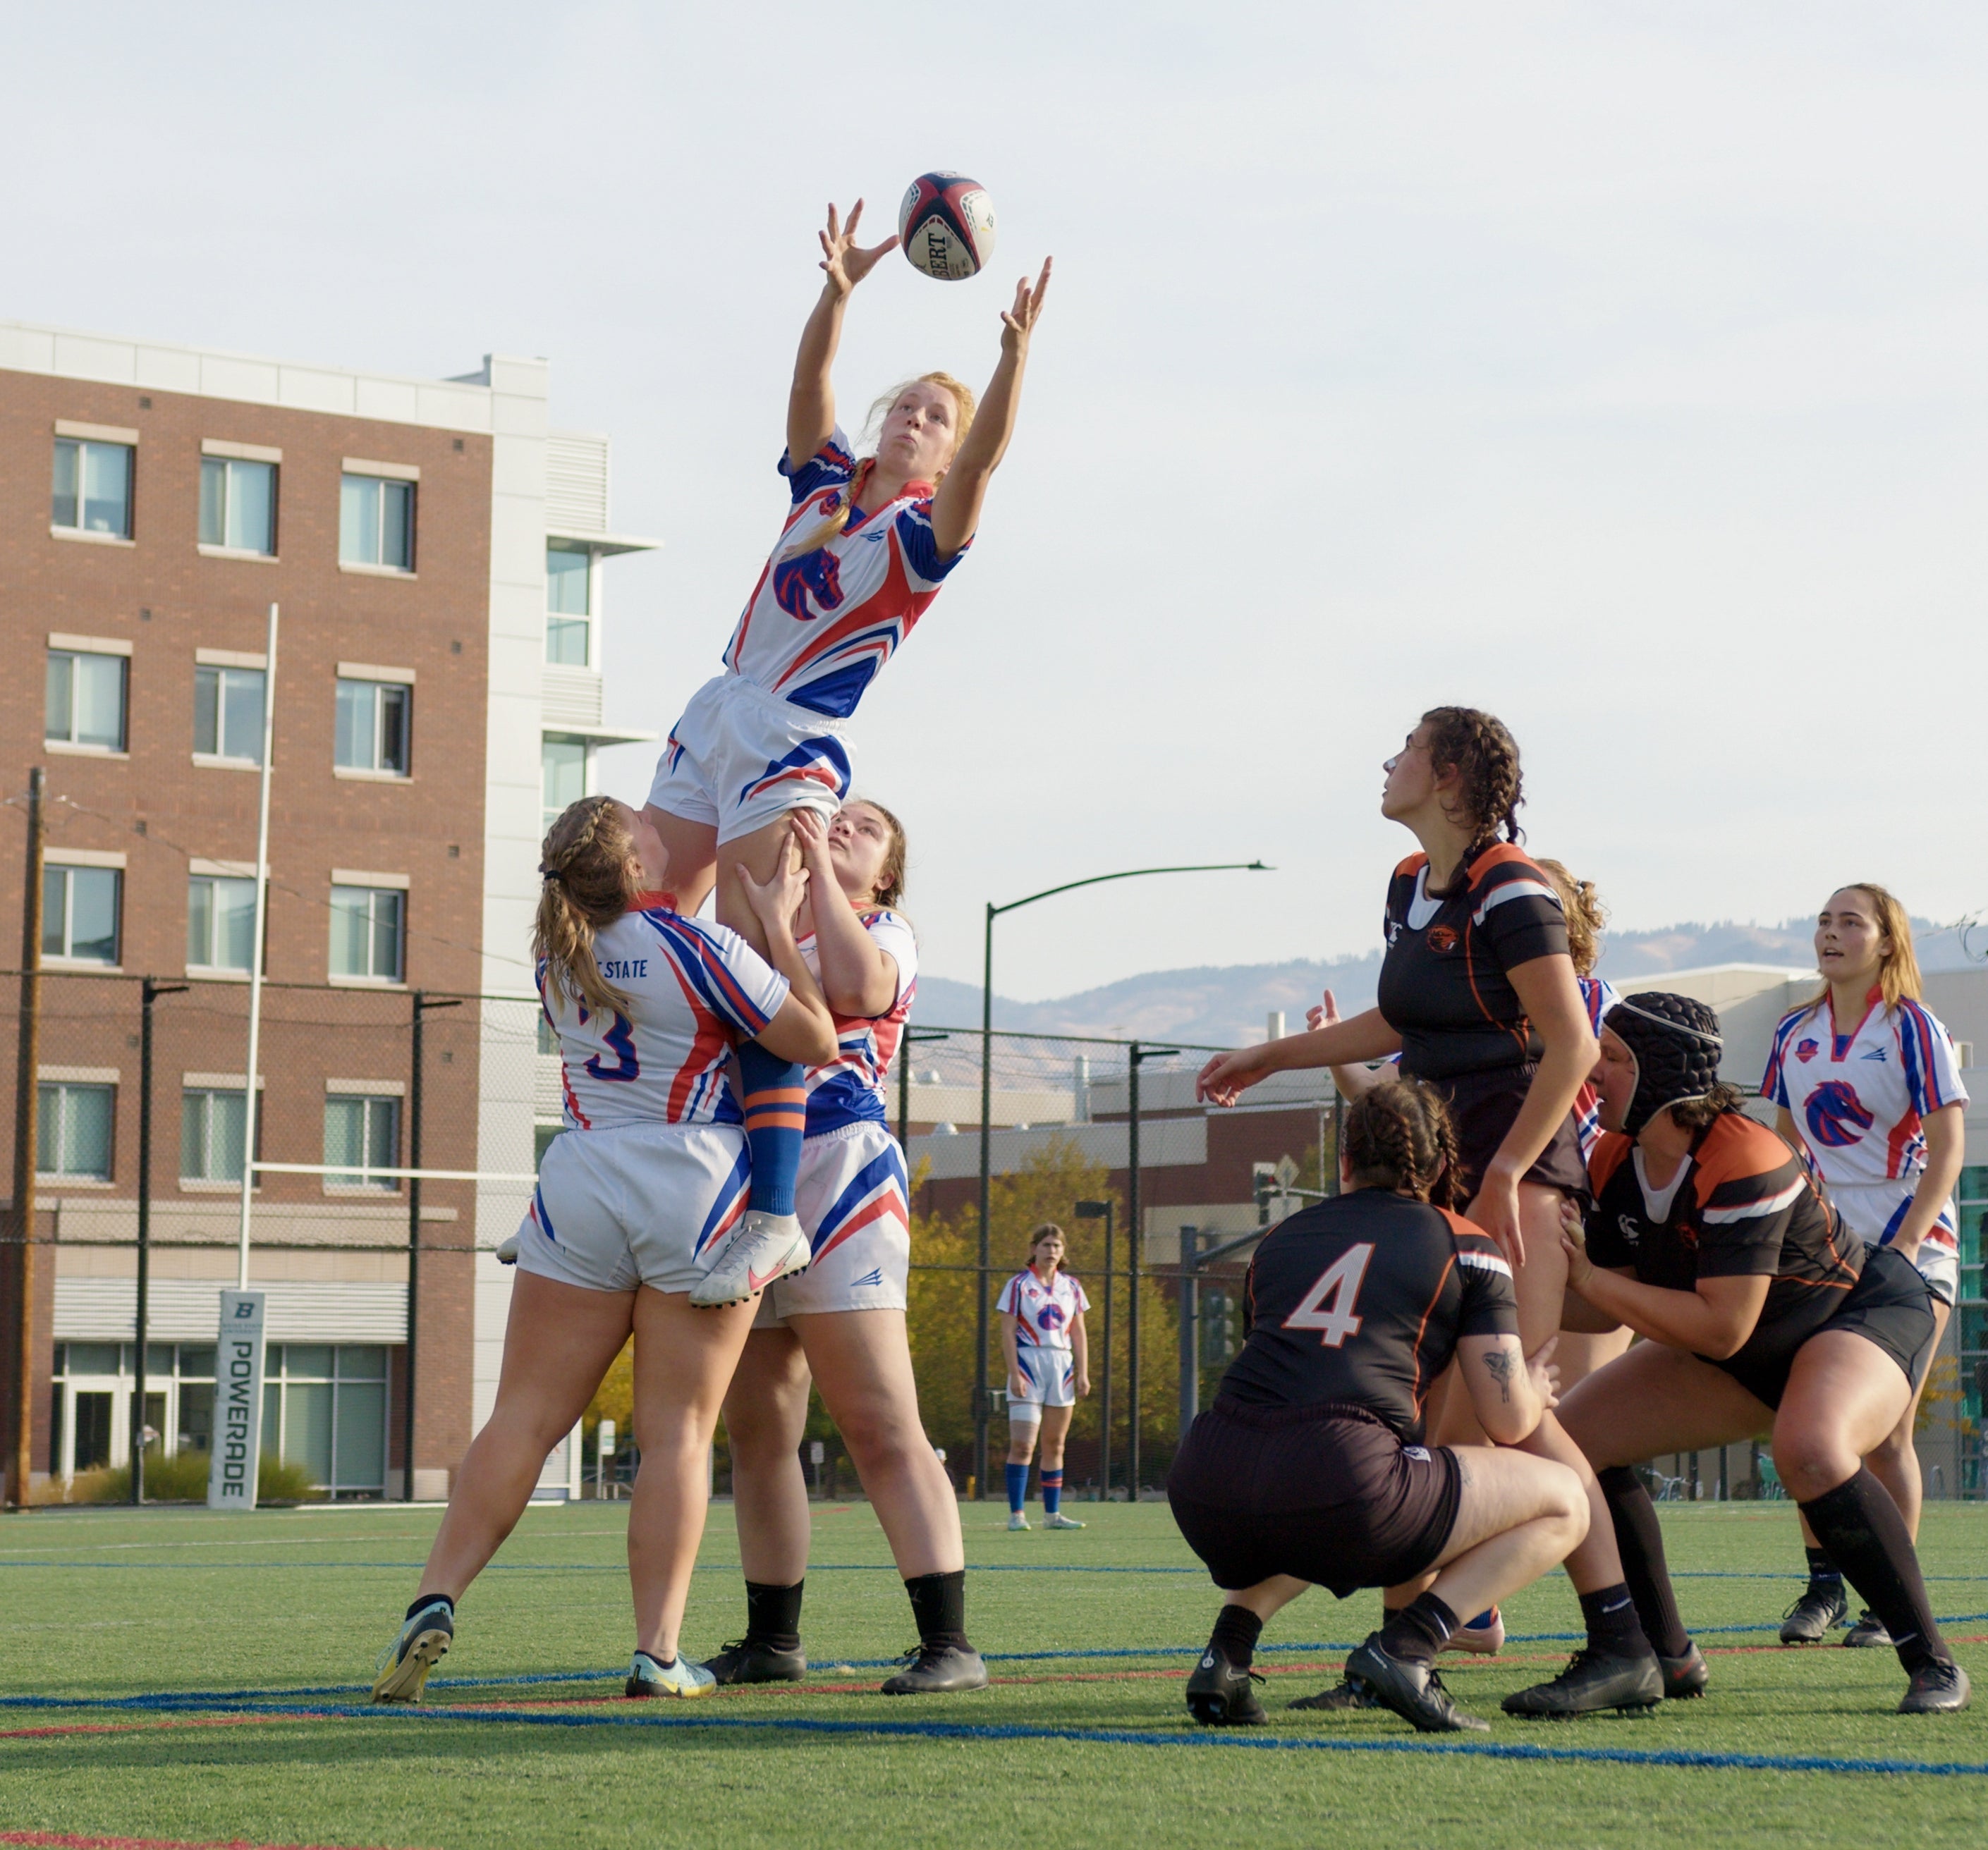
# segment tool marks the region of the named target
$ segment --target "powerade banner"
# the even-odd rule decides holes
[[[265,1295],[262,1292],[229,1289],[221,1292],[213,1437],[208,1507],[215,1510],[252,1510],[255,1507],[262,1394]]]

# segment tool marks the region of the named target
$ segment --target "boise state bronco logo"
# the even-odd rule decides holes
[[[1807,1101],[1804,1114],[1809,1135],[1817,1146],[1842,1149],[1856,1144],[1875,1122],[1874,1114],[1863,1105],[1852,1085],[1844,1081],[1829,1081],[1818,1086]]]
[[[1819,1051],[1819,1043],[1812,1038],[1804,1038],[1797,1045],[1794,1051],[1798,1059],[1805,1064],[1813,1059]]]
[[[1431,927],[1426,934],[1425,941],[1429,949],[1439,954],[1449,952],[1455,948],[1459,940],[1457,933],[1451,927],[1442,925]]]
[[[825,546],[799,557],[775,565],[773,583],[776,602],[784,612],[800,622],[812,621],[820,613],[835,609],[844,599],[839,579],[839,562],[835,555]]]
[[[1060,1305],[1052,1301],[1044,1304],[1036,1314],[1036,1321],[1038,1328],[1046,1334],[1063,1328],[1067,1322],[1066,1315]]]

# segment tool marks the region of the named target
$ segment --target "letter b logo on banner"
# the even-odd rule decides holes
[[[256,1503],[265,1352],[265,1293],[231,1289],[221,1292],[214,1423],[208,1507],[217,1510],[253,1510]]]

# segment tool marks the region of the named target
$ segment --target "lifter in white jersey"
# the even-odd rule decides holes
[[[735,1041],[750,1034],[787,1058],[816,1062],[834,1049],[833,1022],[788,927],[803,884],[797,873],[745,888],[765,927],[773,967],[730,930],[679,916],[661,903],[668,856],[654,830],[626,805],[601,795],[570,805],[546,836],[534,946],[543,1008],[559,1035],[566,1128],[547,1149],[522,1227],[496,1404],[465,1455],[413,1604],[381,1662],[373,1700],[412,1702],[453,1638],[455,1606],[523,1511],[549,1452],[571,1430],[631,1332],[634,1340],[634,1435],[642,1455],[627,1528],[637,1642],[625,1687],[627,1696],[703,1696],[716,1686],[708,1673],[678,1655],[678,1636],[707,1508],[706,1460],[718,1411],[752,1321],[747,1303],[704,1312],[691,1306],[712,1243],[744,1212],[749,1155],[725,1067]]]
[[[906,1327],[909,1191],[902,1149],[888,1128],[884,1085],[912,1004],[917,974],[915,939],[900,912],[906,849],[902,826],[881,804],[847,802],[825,826],[807,811],[793,817],[809,885],[795,927],[801,954],[819,976],[837,1025],[835,1057],[807,1072],[807,1122],[795,1198],[813,1250],[810,1268],[769,1288],[725,1406],[747,1612],[746,1632],[705,1666],[721,1684],[794,1680],[805,1673],[800,1621],[811,1528],[806,1485],[799,1460],[813,1382],[840,1433],[904,1582],[920,1642],[881,1689],[894,1696],[983,1688],[987,1672],[964,1631],[965,1561],[956,1497],[921,1424]]]
[[[645,811],[669,852],[678,910],[695,913],[716,879],[718,918],[765,951],[742,881],[769,879],[787,846],[786,818],[800,809],[829,818],[850,791],[851,766],[843,729],[872,680],[915,626],[973,539],[987,489],[1013,433],[1031,333],[1050,277],[1048,262],[1033,286],[1023,278],[1002,320],[1000,358],[982,399],[945,373],[922,374],[876,401],[881,427],[874,455],[859,461],[836,418],[832,370],[849,295],[899,241],[862,248],[854,240],[864,207],[859,199],[844,226],[833,205],[820,239],[825,283],[805,326],[795,364],[780,473],[788,480],[792,503],[781,532],[723,653],[723,671],[698,690],[670,732]],[[747,1133],[754,1152],[749,1214],[714,1264],[714,1280],[734,1284],[746,1269],[805,1263],[806,1244],[794,1214],[793,1191],[804,1128],[802,1072],[755,1041],[739,1052]]]
[[[1084,1319],[1089,1301],[1079,1280],[1060,1269],[1067,1245],[1061,1227],[1048,1222],[1037,1227],[1031,1238],[1030,1264],[1007,1281],[996,1299],[1006,1369],[1009,1445],[1005,1467],[1011,1531],[1029,1528],[1024,1507],[1030,1461],[1040,1432],[1040,1480],[1046,1529],[1079,1529],[1086,1524],[1061,1512],[1064,1444],[1078,1399],[1089,1394],[1087,1339]]]
[[[1777,1127],[1821,1183],[1845,1224],[1871,1246],[1891,1245],[1911,1260],[1932,1288],[1937,1345],[1952,1312],[1958,1285],[1958,1234],[1951,1199],[1964,1162],[1965,1091],[1954,1047],[1944,1025],[1919,1002],[1922,985],[1907,911],[1885,887],[1862,883],[1838,890],[1819,914],[1814,944],[1825,986],[1777,1026],[1761,1092],[1777,1106]],[[1783,1643],[1819,1642],[1848,1615],[1843,1576],[1804,1522],[1810,1583],[1783,1618]],[[1922,1505],[1922,1477],[1912,1436],[1923,1380],[1897,1427],[1865,1462],[1894,1500],[1915,1540]],[[1844,1644],[1872,1647],[1892,1642],[1882,1624],[1867,1611],[1843,1637]]]

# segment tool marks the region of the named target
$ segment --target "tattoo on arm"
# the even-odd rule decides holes
[[[1487,1352],[1483,1359],[1486,1369],[1499,1386],[1502,1402],[1509,1403],[1510,1383],[1514,1366],[1513,1358],[1509,1352],[1500,1349]]]

